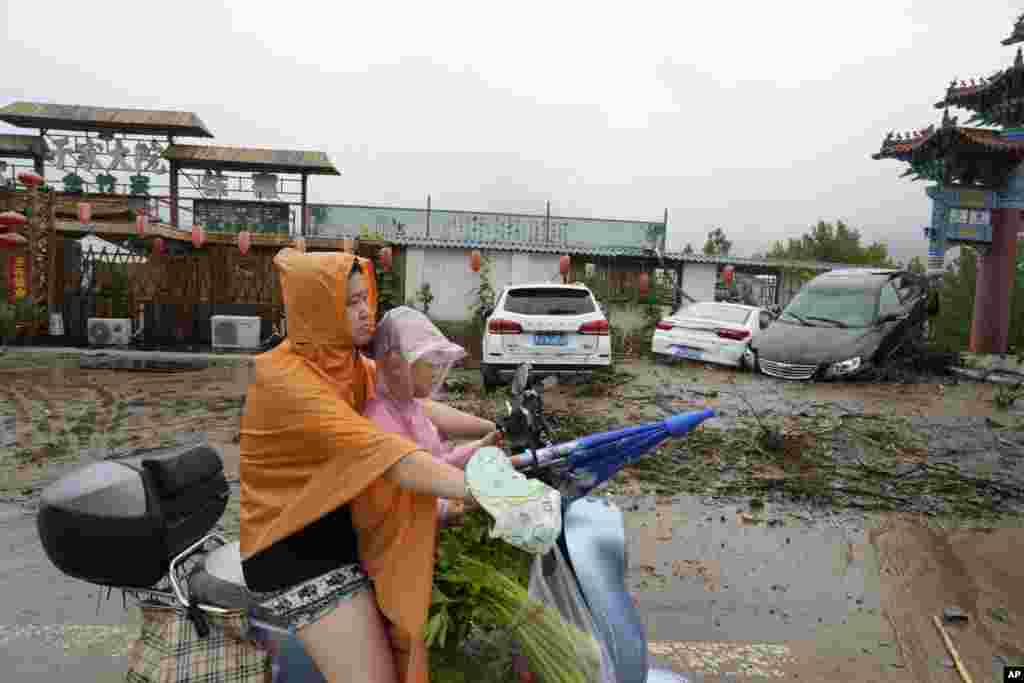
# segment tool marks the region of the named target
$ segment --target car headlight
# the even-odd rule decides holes
[[[846,375],[854,372],[860,368],[863,360],[858,356],[834,363],[828,368],[828,374],[833,375]]]

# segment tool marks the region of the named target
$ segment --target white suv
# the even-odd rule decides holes
[[[493,311],[489,313],[483,338],[481,372],[485,388],[489,389],[510,379],[520,363],[530,362],[535,375],[575,375],[592,373],[595,369],[610,367],[612,355],[608,321],[590,290],[582,284],[539,283],[508,286],[502,292]]]

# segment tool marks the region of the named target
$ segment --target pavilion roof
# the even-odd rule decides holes
[[[1011,45],[1017,43],[1024,42],[1024,14],[1020,14],[1016,20],[1010,36],[1000,42],[1005,46]]]
[[[872,155],[874,160],[889,159],[908,161],[925,151],[942,152],[955,145],[964,148],[971,148],[975,151],[1017,158],[1024,157],[1024,140],[1003,138],[1001,131],[988,129],[954,126],[945,126],[937,128],[933,125],[925,129],[904,134],[895,134],[890,132],[884,140],[880,151]]]
[[[0,134],[0,157],[11,157],[28,159],[43,158],[49,153],[49,147],[41,136],[14,134]]]
[[[893,159],[909,163],[912,167],[902,175],[915,175],[917,179],[929,179],[941,182],[957,181],[966,185],[980,184],[984,186],[995,187],[1003,184],[1014,167],[1024,159],[1024,135],[1013,133],[1009,134],[996,130],[958,126],[955,117],[950,118],[947,111],[941,127],[930,126],[925,129],[903,135],[890,132],[886,137],[879,152],[872,155],[874,160]]]
[[[197,145],[173,144],[164,151],[163,156],[166,160],[178,162],[182,168],[238,171],[249,172],[303,173],[314,175],[341,175],[325,153],[317,151],[297,151]]]
[[[15,102],[0,109],[0,120],[18,127],[67,131],[146,134],[150,135],[200,137],[213,138],[212,134],[196,114],[189,112],[163,111],[25,102]]]
[[[945,97],[934,106],[943,109],[952,106],[963,108],[977,113],[972,122],[980,122],[986,125],[999,125],[1009,127],[1019,126],[1024,120],[1024,55],[1019,47],[1013,65],[986,78],[953,81],[949,84]]]

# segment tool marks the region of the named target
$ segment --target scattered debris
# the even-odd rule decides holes
[[[968,615],[964,613],[964,610],[958,607],[947,607],[942,610],[942,621],[948,624],[968,624]]]
[[[952,657],[958,672],[965,683],[974,683],[966,669],[953,643],[948,634],[943,627],[937,616],[933,616],[933,622],[940,633],[948,651]]]
[[[998,607],[989,609],[989,613],[993,620],[997,621],[1003,624],[1009,624],[1009,611],[1004,607]]]

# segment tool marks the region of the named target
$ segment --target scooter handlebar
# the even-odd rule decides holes
[[[544,467],[550,465],[577,450],[581,440],[573,440],[533,451],[529,450],[510,457],[511,464],[517,469],[524,469],[530,467]],[[707,408],[701,410],[691,411],[672,416],[661,421],[650,425],[663,428],[670,437],[680,437],[686,435],[706,420],[715,416],[714,409]]]

